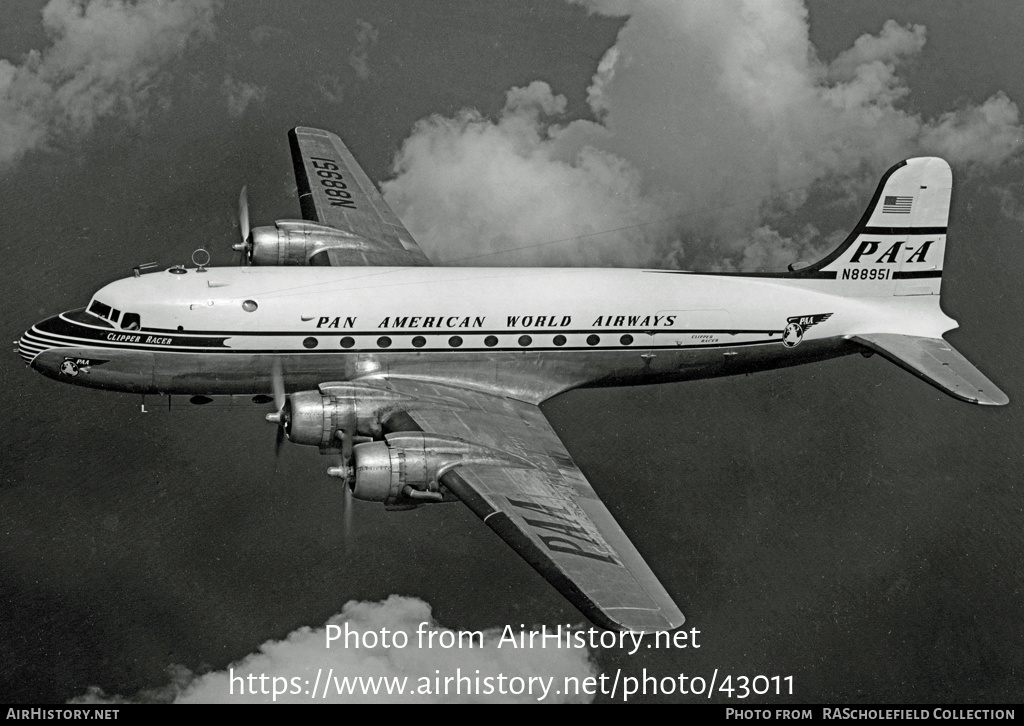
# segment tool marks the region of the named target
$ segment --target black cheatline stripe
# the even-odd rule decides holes
[[[633,351],[639,354],[648,351],[722,349],[782,343],[781,336],[777,339],[710,344],[680,345],[676,344],[616,346],[560,346],[529,347],[429,348],[388,348],[310,349],[240,349],[218,348],[178,348],[168,347],[144,348],[131,344],[89,345],[66,345],[61,347],[89,348],[141,352],[162,352],[180,354],[200,353],[207,354],[252,355],[338,355],[376,353],[385,354],[402,353],[484,353],[507,352],[517,353],[556,352]]]
[[[797,274],[793,272],[748,273],[732,272],[700,272],[676,270],[644,270],[642,272],[653,273],[712,276],[720,277],[724,276],[746,278],[804,279],[836,279],[836,271],[813,271]]]
[[[134,343],[127,341],[108,341],[89,339],[81,339],[64,338],[46,334],[46,337],[39,337],[46,345],[45,350],[59,347],[82,348],[98,348],[124,350],[134,350],[146,352],[159,351],[188,352],[198,350],[205,350],[231,352],[227,347],[192,346],[178,346],[154,344]]]
[[[863,234],[890,235],[938,235],[947,233],[947,227],[865,227],[859,232]]]
[[[763,329],[709,329],[594,328],[590,329],[553,329],[545,330],[521,329],[456,331],[465,336],[477,336],[497,335],[513,337],[528,333],[537,336],[578,335],[597,334],[613,338],[624,334],[645,335],[772,335],[780,331]],[[91,346],[124,348],[135,347],[144,350],[167,350],[186,351],[198,349],[232,352],[259,350],[264,349],[245,349],[203,345],[169,345],[126,340],[116,341],[59,335],[34,328],[23,334],[23,340],[29,340],[38,345],[69,347],[84,347]],[[398,339],[422,336],[440,338],[450,335],[453,331],[428,331],[415,329],[404,331],[378,330],[367,332],[343,331],[311,336],[301,333],[279,334],[297,338],[315,337],[321,340],[348,337],[357,339],[387,337]],[[245,338],[259,338],[268,334],[261,332],[224,333],[224,337],[239,339],[244,342]],[[654,343],[646,343],[641,340],[623,348],[635,348],[652,347]],[[147,337],[144,332],[120,333],[107,332],[111,334]],[[537,348],[520,346],[508,350],[524,350]],[[617,346],[588,346],[579,349],[590,349],[594,347],[621,347]],[[657,347],[681,347],[677,345],[663,345]],[[551,349],[568,349],[564,346],[557,346]],[[504,350],[504,348],[485,348],[489,350]],[[211,339],[203,336],[196,341]],[[720,343],[726,347],[735,343]],[[323,351],[309,350],[314,353]]]
[[[25,336],[36,344],[48,347],[95,347],[151,351],[156,350],[183,352],[195,350],[210,350],[232,353],[236,352],[287,351],[293,349],[256,349],[201,345],[192,346],[153,344],[131,341],[112,341],[63,337],[45,333],[30,337],[27,332]],[[774,330],[738,330],[734,331],[696,330],[679,331],[669,329],[656,331],[663,334],[690,335],[708,334],[717,335],[769,335],[779,332]],[[628,346],[581,346],[577,348],[562,346],[550,346],[552,350],[607,348],[639,349],[647,347],[674,348],[691,346],[645,343],[641,341]],[[555,335],[559,334],[582,335],[588,332],[599,332],[610,337],[621,336],[623,331],[600,330],[596,331],[567,331],[563,333],[539,333],[532,331],[534,335]],[[380,332],[351,334],[345,337],[377,339],[382,336]],[[385,336],[399,339],[415,337],[424,333],[402,333],[390,332]],[[519,347],[513,348],[486,347],[480,350],[537,350],[535,346]],[[228,336],[241,339],[259,337],[263,333]],[[760,341],[718,343],[717,347],[744,344]],[[502,335],[512,337],[524,332],[520,331],[498,333]],[[359,348],[354,346],[345,350],[377,350],[377,347]],[[472,336],[485,336],[487,332],[473,332]],[[296,349],[295,352],[324,352],[312,349],[304,351]],[[436,348],[417,348],[414,350],[445,350]],[[695,347],[716,347],[710,344],[699,344]],[[645,331],[631,330],[638,335],[646,335]],[[428,334],[443,337],[449,333]],[[335,338],[333,334],[322,338]]]
[[[902,271],[893,273],[893,279],[911,279],[934,278],[942,278],[942,270],[930,270],[928,271]]]
[[[160,349],[173,348],[181,348],[186,350],[196,347],[212,348],[224,346],[225,337],[219,336],[198,336],[194,338],[185,338],[181,336],[156,336],[140,331],[104,331],[102,335],[96,336],[81,334],[82,330],[77,327],[62,326],[55,331],[44,329],[35,326],[25,335],[33,334],[40,339],[65,345],[71,340],[77,341],[87,341],[91,345],[108,345],[119,343],[134,342],[123,340],[108,340],[105,336],[129,336],[137,338],[156,337],[178,337],[178,342],[174,345],[169,345],[158,343],[146,343],[140,340],[138,344],[155,346]],[[73,345],[81,345],[81,342],[74,342]]]
[[[82,343],[67,337],[33,331],[32,333],[25,332],[23,339],[37,345],[44,345],[47,347],[60,347],[81,346]],[[97,342],[86,339],[88,345]]]
[[[34,326],[30,331],[38,335],[63,336],[86,339],[93,341],[120,342],[124,341],[109,341],[107,336],[161,337],[169,337],[176,338],[177,346],[201,345],[205,347],[219,347],[224,345],[225,336],[213,336],[197,333],[192,336],[186,336],[177,331],[169,331],[161,335],[157,336],[148,331],[138,330],[131,331],[127,330],[103,329],[83,326],[60,318],[54,318]]]
[[[64,344],[64,339],[60,338],[52,339],[38,335],[33,335],[26,332],[21,339],[27,343],[38,346],[51,347]]]
[[[378,329],[361,331],[341,329],[289,332],[243,331],[202,331],[190,333],[195,336],[252,337],[278,337],[293,336],[325,338],[372,336],[449,336],[502,335],[517,336],[525,334],[534,335],[585,335],[589,334],[608,335],[631,334],[635,335],[658,334],[717,334],[721,335],[764,334],[778,331],[761,329],[694,329],[634,327],[630,328],[599,328],[577,329],[553,328],[489,329]],[[149,328],[134,332],[144,334],[164,333],[179,336],[189,335],[185,332]],[[650,271],[655,272],[679,272],[675,271]],[[825,274],[836,276],[834,272]]]

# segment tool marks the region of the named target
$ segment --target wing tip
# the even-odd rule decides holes
[[[978,390],[978,396],[973,399],[973,402],[979,405],[1000,407],[1009,404],[1010,400],[1007,394],[997,387],[992,390]]]
[[[288,131],[289,137],[297,137],[298,135],[317,136],[330,137],[335,135],[333,133],[323,129],[313,127],[295,126]]]
[[[646,634],[676,630],[686,622],[686,617],[676,608],[672,613],[664,610],[641,610],[630,608],[612,608],[600,611],[600,617],[593,613],[585,613],[592,622],[607,630],[637,632]],[[625,617],[613,617],[610,611],[618,611],[625,610],[638,617],[633,618]]]

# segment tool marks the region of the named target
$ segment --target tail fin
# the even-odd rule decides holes
[[[947,228],[952,179],[950,166],[941,158],[925,157],[906,160],[890,168],[882,178],[863,216],[846,240],[832,253],[814,265],[793,271],[795,276],[834,279],[838,282],[836,293],[853,297],[869,297],[923,295],[939,296]]]
[[[794,276],[835,279],[835,293],[850,297],[879,297],[932,296],[937,314],[946,238],[952,181],[951,169],[944,160],[932,157],[910,159],[896,164],[885,173],[861,219],[842,245],[821,261],[807,268],[793,271]],[[1009,398],[943,338],[885,332],[852,335],[851,340],[880,355],[957,399],[984,405],[1005,405]]]

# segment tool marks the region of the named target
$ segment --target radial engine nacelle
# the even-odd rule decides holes
[[[294,443],[319,447],[323,450],[335,450],[341,447],[340,431],[354,437],[379,439],[383,436],[384,422],[396,412],[403,411],[413,404],[420,408],[438,405],[448,410],[466,408],[465,404],[445,398],[420,395],[415,398],[388,389],[385,384],[378,385],[356,382],[328,382],[320,385],[318,390],[296,392],[288,395],[280,418],[270,419],[284,426],[288,439]]]
[[[268,226],[252,228],[250,240],[235,249],[245,248],[250,264],[255,265],[327,265],[326,252],[330,249],[365,251],[372,250],[370,243],[360,236],[341,230],[301,220],[278,220],[274,227]]]
[[[401,508],[435,502],[458,500],[441,481],[443,476],[457,467],[469,465],[531,468],[531,464],[526,460],[509,453],[472,443],[456,437],[416,432],[386,434],[385,440],[360,444],[354,447],[354,479],[350,480],[353,494],[358,499],[383,502],[388,508]]]

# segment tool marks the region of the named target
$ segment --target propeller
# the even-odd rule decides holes
[[[251,232],[249,219],[247,193],[247,187],[243,186],[240,193],[238,204],[238,219],[242,242],[231,246],[234,250],[242,253],[240,265],[244,265],[251,256],[252,243],[250,238]]]
[[[337,430],[335,435],[341,442],[341,450],[339,466],[328,468],[328,475],[342,479],[344,488],[343,513],[343,534],[346,550],[350,549],[353,513],[354,455],[353,451],[356,439],[353,433],[355,426],[349,426],[344,429]],[[360,436],[360,442],[365,440]]]
[[[279,456],[289,422],[290,413],[287,409],[287,398],[284,388],[283,374],[281,366],[280,359],[275,357],[273,361],[272,374],[272,383],[275,411],[266,415],[266,421],[277,424],[277,433],[275,443],[275,459]]]

